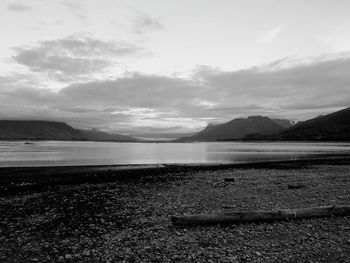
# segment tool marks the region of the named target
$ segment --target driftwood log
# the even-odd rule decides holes
[[[350,206],[323,206],[321,207],[313,207],[297,209],[266,210],[248,211],[240,211],[228,213],[220,214],[199,214],[175,216],[171,217],[171,220],[174,225],[203,225],[226,224],[248,223],[257,222],[263,222],[287,220],[305,219],[319,217],[342,216],[350,216]]]

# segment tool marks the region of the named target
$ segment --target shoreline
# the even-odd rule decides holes
[[[289,209],[317,206],[350,205],[350,156],[335,156],[321,159],[207,166],[197,165],[167,165],[159,167],[126,167],[114,166],[94,167],[0,168],[0,262],[173,262],[350,262],[350,217],[314,218],[305,220],[222,226],[180,228],[173,226],[170,219],[173,215],[212,213],[227,213],[234,211]]]
[[[33,139],[29,138],[9,139],[0,138],[0,142],[28,142],[32,143],[37,142],[48,142],[52,141],[57,142],[100,142],[123,143],[209,143],[224,142],[222,143],[232,142],[263,143],[269,143],[269,142],[273,143],[277,142],[286,143],[350,143],[350,140],[294,140],[272,139],[254,139],[256,140],[250,139],[227,139],[211,141],[178,141],[179,138],[170,140],[144,140],[135,138],[136,140],[95,140],[76,140],[70,139],[66,140],[52,139]]]
[[[307,166],[323,164],[334,165],[350,165],[350,154],[326,154],[328,155],[317,156],[310,158],[291,160],[267,161],[257,162],[231,163],[185,163],[163,164],[140,164],[118,165],[64,166],[48,166],[26,167],[0,167],[0,197],[13,194],[27,192],[37,192],[44,191],[52,187],[62,185],[77,185],[87,183],[94,184],[118,181],[132,181],[143,180],[151,174],[155,179],[161,177],[165,174],[169,173],[218,171],[228,169],[296,169],[306,168]]]

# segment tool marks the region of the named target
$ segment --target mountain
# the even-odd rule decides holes
[[[317,117],[309,120],[297,123],[296,125],[276,135],[272,139],[282,140],[301,141],[350,141],[350,107],[327,115]]]
[[[65,123],[60,122],[44,121],[28,121],[6,120],[0,120],[0,139],[55,139],[59,140],[76,139],[80,137],[80,131],[73,128]]]
[[[290,120],[286,119],[270,119],[282,127],[286,129],[291,127],[295,125],[296,124],[295,121]]]
[[[183,137],[177,140],[181,142],[204,141],[231,140],[243,139],[246,136],[250,134],[257,134],[268,135],[277,133],[285,129],[279,125],[268,117],[258,116],[251,116],[247,118],[240,118],[229,121],[229,122],[217,125],[209,125],[203,130],[191,136],[187,137]]]
[[[109,134],[104,132],[91,130],[81,130],[75,129],[67,124],[62,122],[46,121],[28,121],[6,120],[0,120],[0,140],[15,140],[22,139],[29,140],[27,139],[36,140],[80,140],[103,141],[135,141],[133,137],[116,134]]]

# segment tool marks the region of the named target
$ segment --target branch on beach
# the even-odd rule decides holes
[[[204,225],[227,224],[249,223],[279,221],[303,219],[314,218],[319,217],[342,216],[350,216],[350,206],[323,206],[321,207],[313,207],[297,209],[266,210],[248,211],[239,211],[230,213],[220,214],[200,214],[176,216],[171,217],[172,225]]]

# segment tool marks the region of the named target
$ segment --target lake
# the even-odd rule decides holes
[[[199,143],[124,143],[102,142],[53,141],[37,141],[26,143],[23,141],[0,141],[0,167],[29,166],[54,166],[77,165],[103,165],[136,164],[179,163],[234,163],[297,159],[313,157],[330,154],[350,154],[350,143],[318,143],[264,142],[221,142]]]

